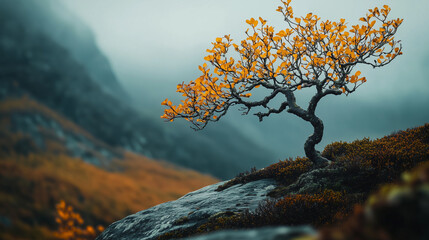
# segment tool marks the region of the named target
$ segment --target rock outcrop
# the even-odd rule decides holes
[[[203,224],[211,217],[222,214],[232,214],[243,211],[256,209],[260,202],[267,198],[267,193],[274,189],[277,185],[275,181],[271,179],[264,179],[240,185],[235,185],[221,192],[215,191],[223,182],[212,185],[206,187],[188,194],[175,201],[167,202],[129,216],[112,224],[97,238],[98,240],[133,239],[155,239],[165,233],[176,230],[183,229]]]

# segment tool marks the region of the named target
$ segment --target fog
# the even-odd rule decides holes
[[[108,57],[116,74],[126,90],[130,93],[138,109],[157,118],[162,114],[161,101],[167,98],[177,100],[176,85],[182,82],[187,82],[198,77],[198,65],[202,65],[206,49],[210,47],[215,38],[227,34],[237,41],[241,40],[247,27],[246,19],[261,16],[278,29],[284,27],[282,15],[275,11],[281,1],[251,0],[106,0],[61,0],[72,11],[92,28],[99,46]],[[404,54],[385,67],[376,69],[357,67],[368,81],[353,94],[348,96],[329,96],[321,101],[317,112],[325,124],[325,134],[320,149],[329,142],[341,140],[348,141],[365,137],[378,138],[397,130],[417,126],[429,121],[429,84],[426,74],[429,67],[429,49],[427,42],[429,31],[427,24],[429,20],[429,1],[414,0],[406,1],[401,0],[383,1],[363,0],[359,1],[349,0],[296,0],[291,3],[296,16],[302,16],[309,12],[316,14],[323,19],[338,20],[344,17],[349,24],[358,23],[357,19],[365,15],[368,9],[388,3],[392,10],[390,18],[405,18],[395,38],[402,40]],[[233,125],[255,141],[272,150],[280,160],[288,156],[303,155],[302,145],[312,130],[309,124],[287,113],[268,118],[260,124],[254,115],[243,116],[237,111],[231,111],[225,121]],[[307,103],[310,96],[304,92],[297,94],[298,102]],[[223,123],[219,122],[207,127],[222,127]]]

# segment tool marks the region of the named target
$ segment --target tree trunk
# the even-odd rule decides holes
[[[304,148],[306,156],[314,163],[316,167],[321,167],[326,166],[329,162],[329,160],[321,156],[320,152],[316,150],[315,149],[315,145],[316,145],[321,142],[323,135],[324,127],[323,123],[320,118],[319,118],[313,114],[314,115],[310,115],[308,120],[312,125],[314,129],[314,131],[312,135],[308,137],[308,138],[304,145]]]
[[[315,145],[321,142],[323,136],[324,126],[322,120],[315,115],[315,111],[318,103],[320,99],[324,96],[328,94],[341,94],[341,92],[327,92],[323,93],[319,88],[317,94],[313,96],[310,102],[307,110],[303,109],[296,104],[296,100],[294,95],[292,91],[285,91],[285,94],[289,108],[287,111],[295,115],[312,124],[314,131],[312,135],[308,137],[308,138],[304,145],[305,154],[313,163],[317,167],[322,167],[328,165],[330,161],[327,159],[321,156],[320,152],[315,150]]]

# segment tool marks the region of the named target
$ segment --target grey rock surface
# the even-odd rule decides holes
[[[291,240],[297,237],[307,235],[312,235],[316,234],[315,230],[308,226],[303,226],[287,227],[281,226],[283,227],[269,227],[247,230],[230,230],[220,231],[199,236],[195,237],[186,238],[184,239],[191,240]]]
[[[212,215],[222,212],[241,212],[247,209],[254,210],[260,202],[267,198],[266,194],[276,187],[276,182],[271,179],[265,179],[252,182],[242,185],[235,185],[221,192],[215,191],[218,186],[224,183],[223,182],[208,186],[188,194],[175,201],[167,202],[129,216],[112,224],[97,238],[98,240],[129,239],[138,240],[149,239],[153,239],[165,233],[175,230],[187,228],[204,222]]]

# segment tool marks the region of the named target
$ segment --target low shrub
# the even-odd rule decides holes
[[[330,190],[324,190],[323,192],[316,194],[297,194],[286,196],[278,200],[269,200],[261,203],[255,212],[246,212],[242,218],[243,225],[247,226],[286,225],[290,226],[308,224],[315,226],[320,226],[332,223],[344,216],[348,215],[351,210],[349,206],[350,204],[347,196],[343,193]]]
[[[391,181],[396,179],[403,172],[410,169],[419,163],[424,161],[429,160],[429,123],[422,126],[404,131],[401,131],[379,139],[373,140],[366,138],[354,141],[352,143],[336,142],[327,145],[321,155],[334,161],[346,162],[344,164],[353,164],[357,163],[364,167],[372,167],[387,175],[386,181]]]

